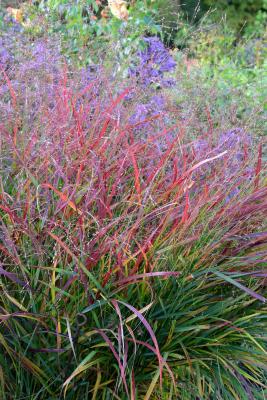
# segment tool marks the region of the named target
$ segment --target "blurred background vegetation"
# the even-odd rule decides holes
[[[108,0],[32,0],[24,2],[17,0],[1,0],[2,30],[4,21],[8,20],[6,12],[10,6],[15,6],[23,12],[14,18],[19,20],[18,29],[21,29],[33,39],[49,34],[61,39],[62,52],[70,62],[82,67],[103,62],[125,78],[138,51],[144,47],[143,38],[147,36],[159,36],[172,53],[177,63],[176,77],[178,81],[184,73],[183,82],[188,93],[190,87],[194,88],[197,82],[201,82],[206,91],[211,91],[215,86],[217,90],[217,103],[223,107],[233,104],[239,109],[238,114],[243,118],[246,113],[257,115],[264,113],[264,100],[266,96],[266,44],[267,0],[133,0],[125,2],[128,18],[120,18],[112,13]],[[259,130],[262,134],[262,119],[255,118],[255,124],[261,121]],[[10,21],[15,16],[9,13]],[[191,80],[186,79],[189,71]]]
[[[211,61],[217,61],[223,55],[244,42],[254,40],[253,45],[248,44],[247,53],[251,53],[253,46],[256,53],[254,53],[255,63],[260,63],[263,43],[266,39],[267,5],[267,0],[174,0],[133,0],[125,2],[128,8],[129,17],[127,21],[123,18],[119,19],[110,12],[108,0],[79,0],[75,1],[63,0],[31,0],[26,2],[18,0],[1,0],[0,4],[3,9],[10,7],[18,7],[28,9],[24,17],[29,22],[24,26],[33,34],[44,33],[48,27],[50,31],[61,32],[68,43],[68,51],[75,53],[80,52],[81,47],[97,42],[98,47],[105,45],[107,40],[113,40],[123,36],[126,40],[125,47],[130,46],[143,35],[149,35],[160,34],[166,45],[172,48],[189,49],[192,55],[207,58]],[[30,23],[38,14],[43,18],[38,24]],[[251,59],[253,55],[246,54]],[[45,24],[45,20],[50,24]]]

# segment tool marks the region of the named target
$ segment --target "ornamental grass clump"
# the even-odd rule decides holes
[[[48,51],[45,63],[35,64],[36,73],[24,73],[26,61],[1,69],[0,134],[0,398],[133,399],[263,399],[266,393],[266,369],[267,361],[266,338],[266,233],[267,189],[263,179],[262,149],[244,129],[224,133],[208,124],[193,139],[190,134],[190,118],[181,117],[178,109],[167,98],[158,113],[147,114],[141,122],[132,119],[144,90],[131,80],[119,82],[109,78],[104,69],[90,77],[85,85],[85,71],[71,71],[59,58],[52,62]],[[28,50],[27,60],[36,60],[35,47]]]

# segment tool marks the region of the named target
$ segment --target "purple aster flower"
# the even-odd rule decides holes
[[[243,129],[239,128],[235,128],[221,134],[218,142],[219,146],[225,147],[226,148],[230,148],[234,146],[238,146],[242,143],[251,144],[251,137],[247,134],[245,133]]]
[[[173,87],[175,84],[175,80],[172,78],[165,78],[167,79],[162,79],[161,82],[162,86],[168,88]]]
[[[129,122],[132,124],[135,124],[141,122],[147,118],[149,111],[149,110],[148,106],[144,104],[141,104],[137,106],[133,115],[129,118]]]
[[[100,65],[94,64],[89,65],[89,66],[82,68],[80,73],[81,75],[81,80],[82,84],[86,86],[87,85],[91,82],[97,79],[97,78],[101,73],[101,69]]]
[[[249,180],[252,177],[253,171],[244,165],[245,159],[245,148],[251,148],[252,144],[252,137],[248,134],[241,128],[235,128],[223,133],[222,133],[218,139],[218,151],[226,151],[232,152],[232,156],[228,158],[228,162],[227,167],[229,175],[234,175],[242,171],[242,176]]]
[[[199,139],[194,142],[193,147],[196,154],[196,157],[199,158],[208,153],[210,149],[207,141],[203,139]]]
[[[175,68],[176,64],[172,56],[158,37],[149,37],[144,39],[146,48],[137,52],[138,62],[136,66],[130,69],[130,75],[135,77],[139,79],[140,83],[145,86],[148,86],[154,83],[157,83],[164,87],[170,87],[175,83],[174,80],[168,79],[164,79],[164,74],[168,72],[172,72]]]
[[[221,134],[218,140],[218,144],[219,150],[223,151],[226,150],[238,149],[238,151],[235,151],[235,160],[238,162],[242,162],[244,157],[244,146],[251,147],[252,143],[252,139],[250,135],[245,132],[242,128],[235,128]]]
[[[154,107],[154,110],[158,112],[158,111],[162,111],[164,109],[165,105],[164,97],[161,95],[154,95],[151,99],[151,103],[150,101],[151,107]]]
[[[0,43],[0,67],[4,69],[4,70],[8,69],[11,65],[13,57],[12,56],[8,50],[3,46],[1,42]]]

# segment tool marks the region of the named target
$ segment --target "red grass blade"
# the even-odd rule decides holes
[[[122,380],[128,397],[129,397],[129,392],[126,380],[125,373],[125,369],[123,365],[120,360],[119,356],[114,347],[111,341],[105,333],[100,329],[95,329],[102,337],[109,347],[112,352],[118,363],[119,369],[120,369],[121,377]]]
[[[141,190],[140,179],[140,175],[137,162],[133,151],[131,150],[130,149],[130,153],[133,164],[134,170],[134,175],[135,179],[134,180],[135,184],[135,188],[138,196],[138,201],[141,206]]]
[[[65,194],[56,189],[54,186],[48,183],[45,183],[41,184],[41,187],[45,187],[50,189],[54,191],[60,198],[63,202],[64,202],[75,211],[80,215],[82,215],[83,214],[81,210],[79,210],[73,201],[69,200],[68,196]]]
[[[168,364],[161,355],[161,359],[162,365],[164,365],[168,372],[171,377],[172,381],[173,381],[174,387],[175,389],[176,383],[175,378],[173,373]],[[157,355],[157,351],[156,348],[147,343],[140,340],[135,340],[136,344],[139,344],[144,346],[150,350],[156,355]],[[127,338],[127,340],[133,342],[133,339],[131,338]]]
[[[1,275],[6,277],[13,282],[23,287],[29,286],[28,285],[28,284],[19,279],[15,273],[13,273],[6,271],[0,264],[0,277]]]
[[[152,340],[154,344],[156,352],[156,354],[158,358],[160,373],[160,377],[161,387],[162,385],[162,373],[163,367],[162,358],[157,340],[152,328],[148,322],[145,318],[137,309],[130,305],[124,302],[120,301],[117,302],[122,304],[133,312],[142,323],[145,327],[149,333]]]
[[[255,185],[255,190],[258,190],[259,186],[260,177],[260,173],[262,168],[262,143],[260,143],[258,149],[258,155],[256,167],[255,172],[255,180],[254,187]]]

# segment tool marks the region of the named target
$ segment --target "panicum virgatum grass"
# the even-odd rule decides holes
[[[95,70],[71,71],[56,52],[56,45],[37,40],[32,46],[21,44],[20,56],[2,43],[1,54],[0,99],[0,391],[2,399],[114,399],[252,399],[265,399],[267,354],[266,343],[266,230],[267,190],[263,175],[262,148],[242,126],[227,130],[212,125],[212,115],[196,124],[197,114],[192,118],[174,104],[164,90],[157,94],[151,88],[138,85],[139,75],[120,82],[99,67]]]

